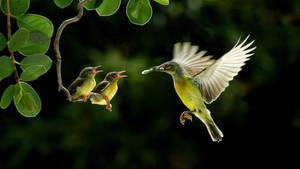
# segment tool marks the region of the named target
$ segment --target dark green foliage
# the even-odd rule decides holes
[[[6,56],[0,56],[0,80],[13,74],[14,68],[14,64],[21,66],[22,73],[21,73],[16,85],[10,85],[3,93],[1,98],[0,107],[5,110],[10,104],[13,98],[15,106],[19,113],[26,117],[34,117],[41,111],[41,102],[38,95],[30,85],[21,81],[31,81],[35,80],[48,71],[51,67],[52,61],[48,56],[44,55],[48,50],[51,42],[51,38],[54,30],[52,22],[50,20],[43,16],[35,14],[25,14],[29,7],[30,1],[28,0],[10,0],[10,15],[16,18],[19,29],[15,32],[12,35],[8,42],[2,33],[0,35],[0,51],[7,47],[10,52],[10,55],[16,55],[10,58]],[[2,11],[7,14],[6,0],[1,0],[0,3]],[[19,52],[24,58],[21,63],[17,62],[13,63],[13,59],[19,60],[19,56],[15,52]],[[15,24],[10,29],[14,28]]]

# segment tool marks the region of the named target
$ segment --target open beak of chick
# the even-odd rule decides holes
[[[92,72],[93,75],[95,75],[101,72],[103,72],[103,70],[100,70],[101,65],[95,67],[93,67]]]
[[[165,70],[163,66],[159,65],[160,66],[154,66],[150,68],[143,71],[142,74],[146,74],[157,71],[161,71],[161,72]]]
[[[123,71],[117,72],[117,77],[116,78],[117,80],[122,78],[129,77],[126,75],[121,74],[127,72],[125,70]]]

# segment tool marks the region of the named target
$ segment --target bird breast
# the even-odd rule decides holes
[[[192,111],[198,109],[202,109],[203,106],[205,106],[200,92],[198,88],[193,82],[192,80],[187,77],[182,77],[178,79],[174,79],[174,85],[176,92],[181,100],[182,100],[183,104]]]

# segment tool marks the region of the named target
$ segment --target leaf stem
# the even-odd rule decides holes
[[[8,42],[11,38],[11,23],[10,16],[11,18],[10,13],[10,7],[9,0],[6,0],[7,16],[7,32]],[[13,63],[14,67],[14,76],[17,84],[19,84],[20,81],[16,66],[15,61],[16,63],[14,56],[14,52],[11,52],[10,50],[10,57]]]
[[[58,87],[58,91],[59,91],[63,90],[66,94],[69,101],[71,101],[71,95],[68,89],[65,87],[64,86],[62,82],[61,67],[61,62],[62,58],[60,52],[59,43],[62,33],[66,26],[70,24],[78,21],[82,18],[83,14],[83,6],[91,0],[85,0],[80,2],[79,2],[77,7],[78,11],[78,14],[74,17],[66,20],[61,23],[57,30],[54,42],[54,50],[56,54],[57,63],[56,64],[57,75]]]

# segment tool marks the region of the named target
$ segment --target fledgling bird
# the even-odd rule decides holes
[[[104,72],[101,70],[97,70],[102,66],[100,65],[101,66],[91,67],[87,67],[83,69],[82,70],[79,75],[71,84],[68,88],[69,91],[72,97],[72,101],[82,101],[86,102],[91,92],[94,88],[96,86],[95,75],[101,72]]]
[[[104,80],[97,84],[97,85],[95,88],[92,92],[90,98],[90,100],[92,104],[105,105],[107,110],[112,111],[112,106],[110,103],[110,102],[117,92],[118,88],[118,83],[117,85],[118,80],[122,78],[127,77],[127,75],[123,75],[121,74],[127,72],[125,71],[122,71],[118,72],[111,72],[106,75],[104,79]]]
[[[197,52],[199,47],[192,45],[188,42],[184,43],[177,43],[174,45],[173,58],[172,60],[143,71],[142,74],[146,74],[154,71],[165,72],[172,76],[176,92],[184,104],[190,111],[184,111],[180,116],[180,122],[184,125],[186,119],[192,121],[191,113],[201,120],[206,126],[213,141],[221,142],[222,140],[223,134],[217,126],[211,116],[210,112],[206,107],[204,103],[209,104],[216,100],[219,96],[229,84],[233,77],[237,75],[241,68],[253,53],[250,53],[257,47],[249,48],[255,41],[245,44],[249,36],[241,43],[237,42],[232,49],[217,60],[212,59],[212,56],[205,56],[207,51],[203,51]]]

